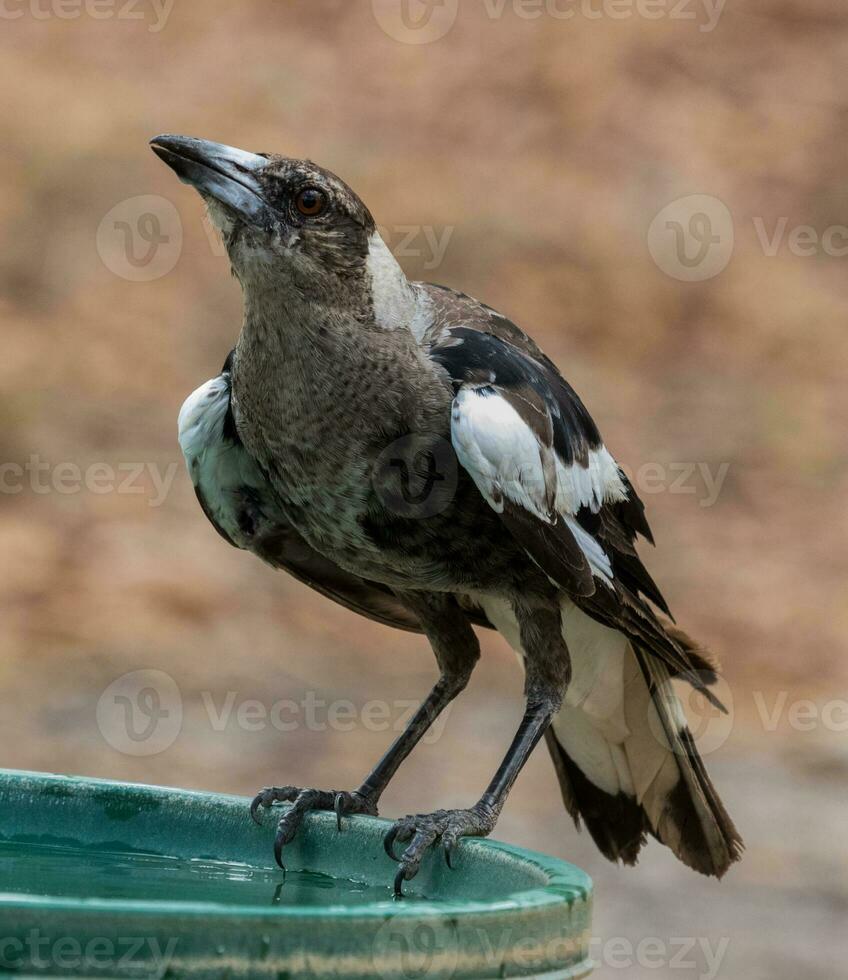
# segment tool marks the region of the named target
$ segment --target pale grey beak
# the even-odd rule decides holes
[[[265,157],[233,147],[197,138],[168,134],[158,136],[149,142],[153,151],[174,170],[182,182],[192,185],[203,195],[214,199],[233,212],[235,216],[246,223],[264,230],[270,230],[274,222],[274,212],[265,202],[262,186],[258,176],[269,163]]]

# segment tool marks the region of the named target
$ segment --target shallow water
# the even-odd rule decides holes
[[[151,854],[68,847],[63,844],[0,842],[0,895],[20,895],[117,900],[208,902],[232,906],[306,906],[353,905],[392,901],[391,881],[377,885],[336,878],[319,872],[257,868],[238,863],[204,859],[184,859]]]

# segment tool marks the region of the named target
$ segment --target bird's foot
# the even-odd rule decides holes
[[[280,867],[285,869],[282,859],[282,848],[293,839],[306,813],[311,810],[327,810],[336,812],[338,830],[342,830],[342,817],[354,814],[377,815],[377,799],[357,792],[337,791],[326,791],[286,786],[265,788],[259,792],[251,803],[250,813],[255,823],[262,825],[260,811],[269,810],[275,802],[286,802],[291,804],[278,822],[274,848],[275,858]]]
[[[383,839],[387,855],[400,864],[394,883],[395,896],[402,897],[402,882],[410,880],[417,874],[422,859],[427,850],[439,841],[443,849],[447,865],[451,867],[451,855],[460,838],[466,836],[484,837],[492,832],[499,812],[492,806],[482,801],[469,809],[442,810],[432,813],[407,816],[396,822]],[[394,844],[411,841],[400,857],[395,854]]]

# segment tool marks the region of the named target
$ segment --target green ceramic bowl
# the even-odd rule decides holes
[[[589,973],[591,882],[583,872],[567,863],[491,841],[462,841],[450,871],[439,853],[430,854],[402,900],[391,897],[394,866],[381,847],[388,822],[366,817],[348,818],[338,832],[334,814],[312,813],[285,852],[287,875],[273,865],[272,846],[275,820],[269,816],[261,829],[251,822],[244,798],[81,778],[0,770],[0,972],[45,976],[164,977],[382,978],[386,980],[523,977],[574,978]]]

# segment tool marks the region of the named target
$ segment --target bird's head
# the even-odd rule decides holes
[[[369,300],[375,254],[382,269],[394,262],[377,233],[372,215],[362,201],[339,177],[309,161],[250,152],[214,142],[182,136],[160,135],[151,141],[152,150],[185,182],[193,186],[207,202],[211,220],[221,233],[233,270],[247,293],[289,292],[308,302],[329,305]],[[392,275],[403,276],[396,262]]]

